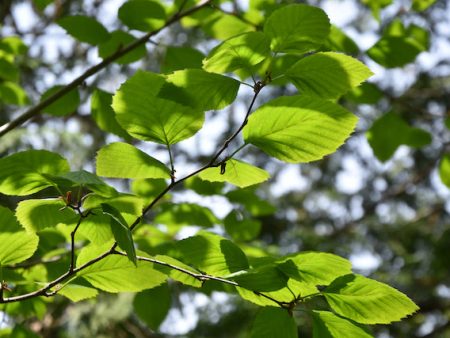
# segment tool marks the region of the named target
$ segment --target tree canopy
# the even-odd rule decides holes
[[[448,0],[279,1],[273,0],[229,1],[225,0],[29,1],[6,0],[0,4],[0,323],[0,337],[305,337],[324,338],[369,337],[450,337],[450,277],[447,253],[450,246],[449,209],[450,168],[449,73]]]

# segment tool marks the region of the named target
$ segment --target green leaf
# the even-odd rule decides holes
[[[26,105],[30,103],[30,101],[27,94],[23,88],[17,84],[13,82],[9,81],[4,81],[0,83],[0,102],[7,104],[9,104],[21,106]]]
[[[314,285],[327,285],[329,284],[338,277],[351,273],[351,263],[347,260],[341,257],[327,253],[305,252],[307,253],[300,253],[292,256],[288,256],[278,261],[278,268],[288,276],[302,282]]]
[[[68,16],[58,20],[58,24],[66,30],[68,34],[69,34],[79,41],[88,43],[94,45],[96,45],[105,41],[109,39],[109,34],[105,27],[95,19],[90,17],[79,15],[72,16]]]
[[[19,71],[18,67],[14,64],[14,59],[12,55],[4,55],[0,54],[0,79],[5,81],[9,81],[16,82],[19,80]]]
[[[256,217],[260,216],[264,216],[273,214],[276,210],[276,208],[266,200],[259,197],[252,188],[247,188],[245,189],[240,189],[232,191],[226,193],[226,197],[231,201],[229,202],[237,203],[244,206],[246,210],[250,211],[250,214]]]
[[[334,51],[343,52],[347,54],[356,55],[359,53],[359,48],[355,42],[340,29],[334,25],[331,25],[330,29],[330,33],[324,47]]]
[[[204,20],[200,21],[201,27],[205,33],[216,39],[220,40],[224,40],[242,33],[253,31],[255,30],[254,26],[247,23],[237,17],[216,11],[210,17],[211,19]]]
[[[103,147],[98,151],[96,159],[96,171],[98,175],[106,177],[125,178],[170,178],[170,171],[164,164],[131,145],[126,143],[116,142]]]
[[[8,36],[1,39],[0,40],[0,50],[4,51],[9,54],[19,55],[20,54],[26,54],[28,50],[28,47],[22,40],[19,36]]]
[[[0,205],[0,233],[5,232],[16,232],[22,230],[22,228],[15,217],[13,211],[12,211],[8,208],[4,207]]]
[[[188,106],[202,111],[222,109],[230,104],[235,100],[240,84],[237,80],[222,75],[206,72],[200,69],[187,69],[178,71],[171,74],[167,75],[167,82],[162,88],[158,97],[176,102],[182,105]]]
[[[203,283],[198,279],[188,274],[172,268],[162,265],[155,264],[154,267],[157,270],[162,272],[167,275],[171,278],[186,285],[192,286],[197,288],[201,287]],[[191,267],[172,257],[163,255],[158,255],[154,257],[157,260],[183,269],[189,271],[193,274],[199,274],[199,272]]]
[[[416,11],[424,11],[426,10],[435,3],[436,3],[436,0],[412,0],[412,9]]]
[[[219,221],[209,208],[204,207],[197,204],[187,203],[181,203],[179,204],[165,204],[162,209],[155,218],[154,222],[156,223],[170,225],[196,225],[204,227],[211,227],[215,224],[219,224]]]
[[[119,9],[118,14],[119,19],[127,26],[132,29],[148,32],[155,30],[163,26],[166,18],[165,9],[159,2],[147,0],[129,0],[122,5]]]
[[[346,96],[347,99],[354,102],[364,104],[374,104],[378,102],[384,95],[382,91],[375,84],[366,82],[357,87],[352,89]]]
[[[134,311],[137,315],[147,326],[153,330],[157,330],[167,315],[171,306],[171,294],[167,283],[166,283],[151,289],[142,291],[135,296],[133,304]]]
[[[388,112],[375,121],[372,126],[368,131],[366,135],[369,143],[373,150],[376,157],[382,162],[386,161],[392,157],[399,146],[403,144],[418,148],[426,145],[431,142],[431,135],[428,133],[420,129],[411,127],[399,116],[393,112]]]
[[[395,289],[387,285],[360,275],[347,275],[338,278],[328,287],[322,292],[331,307],[337,314],[363,324],[387,324],[401,319],[415,312],[419,309],[407,296]]]
[[[175,47],[169,46],[166,50],[165,56],[161,66],[161,72],[166,73],[178,70],[197,68],[202,68],[202,61],[204,56],[201,52],[196,49],[189,47]]]
[[[67,93],[45,108],[44,107],[44,112],[51,115],[56,116],[63,116],[74,113],[78,108],[80,104],[80,98],[78,90],[75,88]],[[47,90],[41,97],[42,102],[62,89],[65,86],[57,85]]]
[[[207,273],[217,276],[225,276],[231,273],[247,269],[248,267],[248,262],[244,253],[232,242],[212,233],[201,232],[197,235],[183,240],[177,243],[177,247],[180,251],[182,255],[182,260]]]
[[[99,245],[108,242],[114,238],[114,236],[111,229],[110,218],[109,216],[101,214],[95,215],[90,213],[87,218],[83,219],[82,225],[81,225],[76,233],[81,235],[91,242]]]
[[[239,274],[231,278],[238,283],[240,287],[250,290],[260,292],[266,292],[275,291],[283,288],[287,286],[288,278],[286,275],[275,266],[270,265],[266,265],[259,268],[249,270],[245,273]]]
[[[240,220],[236,211],[232,211],[224,218],[224,225],[227,232],[234,240],[245,241],[249,241],[256,238],[259,234],[261,230],[261,222],[257,220],[250,219],[241,217]]]
[[[199,177],[203,180],[214,182],[228,182],[242,188],[246,187],[266,181],[270,176],[268,172],[254,166],[238,160],[230,159],[225,162],[225,167],[214,167],[206,169],[199,174]]]
[[[439,164],[439,175],[442,182],[448,187],[450,187],[450,154],[447,154],[443,155]]]
[[[294,318],[290,316],[287,310],[280,308],[268,306],[269,307],[264,307],[259,310],[254,322],[253,325],[250,337],[253,338],[272,338],[276,337],[283,338],[296,338],[298,337],[296,324]]]
[[[196,192],[197,194],[209,196],[212,195],[221,195],[224,187],[224,183],[222,182],[213,182],[205,181],[201,179],[197,176],[194,176],[184,181],[184,184],[187,189],[190,189]]]
[[[127,254],[129,260],[136,265],[137,261],[133,238],[131,231],[127,224],[127,223],[118,210],[111,206],[105,203],[104,202],[101,206],[104,214],[110,216],[110,222],[111,230],[117,243]]]
[[[319,53],[303,58],[296,63],[287,71],[286,75],[294,84],[302,94],[323,98],[335,99],[346,93],[350,89],[356,87],[368,78],[373,74],[363,63],[349,56],[333,52]]]
[[[133,180],[131,188],[133,193],[146,199],[150,201],[159,195],[168,185],[164,179],[136,179],[138,180]],[[164,195],[167,197],[168,194]]]
[[[95,89],[92,95],[91,100],[91,113],[92,117],[100,128],[105,131],[112,133],[125,139],[131,139],[130,135],[128,135],[124,129],[119,125],[116,119],[115,114],[111,106],[112,102],[112,94],[106,92],[99,89]]]
[[[392,0],[362,0],[362,3],[366,4],[371,10],[373,15],[376,20],[380,21],[380,10],[392,4]]]
[[[266,21],[264,27],[264,32],[271,40],[271,50],[277,53],[304,53],[318,48],[324,43],[330,32],[330,25],[329,20],[324,11],[316,7],[300,4],[295,4],[284,6],[274,11]]]
[[[37,248],[39,240],[39,237],[32,233],[28,233],[24,231],[14,232],[3,232],[3,229],[0,235],[0,267],[2,266],[14,264],[22,262],[29,258],[33,255]]]
[[[367,332],[361,327],[354,323],[346,319],[340,317],[336,315],[331,312],[325,311],[312,311],[313,325],[313,338],[356,338],[354,337],[363,338],[373,338],[373,336]]]
[[[70,181],[77,186],[83,187],[87,188],[96,193],[102,196],[109,197],[114,197],[118,195],[118,192],[112,187],[108,185],[96,175],[91,173],[84,170],[75,171],[69,172],[59,176],[58,177],[69,180]]]
[[[31,199],[20,202],[16,210],[16,217],[28,232],[36,232],[49,227],[55,227],[59,224],[63,224],[68,225],[75,224],[79,217],[72,209],[65,207],[65,203],[60,199]]]
[[[328,101],[310,97],[300,96],[293,96],[274,99],[261,107],[251,115],[248,122],[243,131],[245,143],[251,143],[270,155],[286,162],[297,163],[302,163],[314,161],[334,152],[349,136],[354,129],[358,118],[340,106]]]
[[[127,46],[136,41],[136,38],[132,35],[128,33],[121,31],[117,30],[110,34],[110,39],[102,43],[98,46],[98,52],[100,57],[104,59],[108,57]],[[147,53],[144,43],[114,61],[119,64],[126,64],[134,62],[139,60],[144,57]]]
[[[121,215],[126,214],[137,216],[140,216],[142,212],[143,207],[143,203],[142,199],[137,196],[132,195],[128,194],[121,194],[117,196],[112,197],[108,197],[102,196],[95,194],[90,194],[84,199],[83,206],[84,210],[91,210],[97,208],[101,208],[101,203],[106,203],[120,211]]]
[[[72,284],[72,283],[66,285],[58,291],[58,294],[65,296],[73,302],[78,302],[87,299],[91,298],[95,298],[98,294],[98,290],[93,288],[77,284]]]
[[[163,144],[173,144],[192,136],[202,127],[204,119],[204,115],[203,111],[193,110],[192,108],[184,106],[172,101],[155,97],[165,82],[164,78],[158,75],[152,73],[139,71],[122,85],[113,98],[113,108],[116,113],[116,117],[120,125],[132,136],[142,140],[151,141]]]
[[[15,195],[22,196],[31,194],[37,192],[53,185],[41,174],[58,174],[66,172],[70,170],[69,166],[66,160],[58,154],[43,150],[29,150],[22,151],[0,159],[0,193],[8,195]]]
[[[249,32],[230,38],[214,48],[203,62],[203,67],[206,71],[220,73],[225,73],[240,69],[245,69],[252,73],[252,67],[261,62],[270,55],[270,43],[268,38],[261,32]]]
[[[89,266],[81,271],[79,275],[88,281],[93,286],[102,290],[113,293],[122,292],[138,292],[143,290],[152,288],[161,284],[167,279],[167,276],[156,270],[151,263],[138,261],[136,266],[129,261],[127,257],[116,255],[111,255]],[[76,262],[78,267],[93,259],[108,249],[101,250],[99,247],[90,248],[88,247],[82,250]]]

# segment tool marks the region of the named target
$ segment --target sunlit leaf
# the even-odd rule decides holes
[[[189,47],[174,47],[171,46],[167,47],[165,56],[161,66],[161,72],[166,73],[177,70],[189,69],[198,68],[202,68],[202,61],[204,56],[201,52],[196,49]]]
[[[276,337],[289,338],[297,338],[297,327],[294,318],[290,315],[286,309],[268,306],[261,308],[258,312],[252,327],[250,338],[272,338]]]
[[[71,283],[66,285],[58,291],[58,294],[65,296],[73,302],[78,302],[87,299],[91,298],[95,298],[98,294],[98,290],[93,288],[77,284],[76,284]]]
[[[122,5],[119,9],[118,14],[119,19],[127,26],[132,29],[143,31],[151,31],[163,26],[166,17],[164,7],[159,2],[148,0],[129,0]]]
[[[363,338],[373,338],[373,336],[367,332],[361,327],[354,323],[346,319],[340,317],[331,312],[325,311],[312,311],[313,325],[313,338],[356,338],[354,337]]]
[[[109,39],[98,46],[98,52],[100,57],[104,59],[112,55],[127,46],[136,41],[136,38],[132,35],[128,33],[123,31],[118,30],[111,33]],[[147,52],[144,44],[142,44],[114,61],[119,64],[126,64],[134,62],[139,60],[146,55]]]
[[[156,330],[164,320],[168,313],[171,306],[171,294],[167,283],[166,283],[154,288],[140,292],[134,297],[133,306],[135,312],[140,319],[147,324],[149,328]]]
[[[0,266],[15,264],[24,261],[33,255],[37,248],[39,240],[38,236],[32,233],[28,233],[24,231],[14,232],[4,232],[0,232]]]

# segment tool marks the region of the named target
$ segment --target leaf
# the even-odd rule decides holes
[[[242,188],[246,187],[266,181],[270,176],[268,172],[254,166],[238,160],[230,159],[225,162],[226,164],[224,172],[221,167],[215,167],[209,168],[201,172],[198,176],[203,180],[214,182],[227,182]]]
[[[435,3],[436,3],[436,0],[412,0],[412,9],[416,11],[424,11],[426,10]]]
[[[112,187],[108,185],[96,175],[91,173],[84,170],[80,170],[78,171],[74,171],[66,173],[57,177],[61,178],[66,179],[72,182],[74,185],[87,188],[96,193],[102,196],[109,197],[114,197],[118,195],[118,192]]]
[[[148,32],[161,28],[164,24],[166,17],[164,7],[159,3],[155,1],[145,0],[129,0],[122,5],[119,9],[118,14],[119,19],[127,26],[132,29]]]
[[[247,269],[248,267],[248,262],[244,253],[232,242],[212,233],[200,232],[198,235],[179,241],[176,246],[180,250],[182,260],[207,273],[217,276],[225,276],[231,273]]]
[[[272,338],[276,337],[283,338],[297,338],[297,327],[294,318],[288,314],[287,310],[275,307],[267,306],[269,307],[264,307],[259,310],[252,327],[250,338]]]
[[[338,314],[362,324],[387,324],[401,319],[415,312],[419,309],[407,296],[395,289],[387,285],[371,279],[355,274],[340,277],[324,290],[323,294],[332,309]]]
[[[36,232],[49,227],[55,227],[59,224],[71,225],[77,222],[79,216],[70,208],[63,208],[67,205],[60,199],[31,199],[19,202],[16,212],[16,217],[28,232]]]
[[[388,112],[375,121],[366,134],[369,143],[375,155],[380,161],[384,162],[392,157],[399,146],[403,144],[418,148],[428,144],[431,142],[431,135],[428,133],[420,129],[411,127],[399,116],[393,112]]]
[[[127,46],[136,41],[136,38],[132,35],[122,31],[118,30],[111,33],[109,39],[98,46],[98,52],[100,57],[104,59],[108,57]],[[139,60],[144,57],[147,53],[144,43],[114,61],[119,64],[128,64]]]
[[[243,131],[245,142],[253,144],[271,156],[283,161],[294,163],[302,163],[314,161],[334,152],[349,136],[354,129],[358,118],[338,105],[328,101],[310,97],[300,96],[291,96],[289,97],[281,97],[268,102],[253,113]]]
[[[15,217],[13,211],[12,211],[8,208],[4,207],[0,205],[0,233],[5,232],[16,232],[22,230],[22,228]]]
[[[378,102],[384,95],[382,91],[375,84],[366,82],[357,87],[352,89],[345,97],[349,100],[358,103],[374,104]]]
[[[154,264],[155,269],[162,272],[167,275],[171,278],[186,285],[187,285],[199,288],[204,284],[200,280],[194,277],[187,273],[182,272],[164,265]],[[172,257],[163,255],[156,255],[154,258],[159,261],[181,268],[194,274],[199,274],[199,272],[193,268]]]
[[[347,259],[331,254],[327,253],[305,252],[285,257],[278,261],[278,268],[288,276],[302,282],[314,285],[327,285],[329,284],[338,277],[351,273],[351,264]]]
[[[75,15],[73,16],[67,16],[57,21],[57,23],[66,30],[68,34],[69,34],[79,41],[88,43],[94,45],[96,45],[105,41],[109,39],[109,34],[105,27],[101,24],[95,19],[90,17],[79,15]]]
[[[231,201],[229,202],[237,203],[244,206],[246,210],[248,210],[252,216],[258,217],[259,216],[264,216],[273,214],[277,210],[271,203],[266,200],[259,197],[252,188],[247,188],[245,189],[241,189],[230,191],[226,193],[226,197]]]
[[[197,176],[194,176],[184,181],[184,186],[188,189],[190,189],[196,192],[197,194],[202,195],[210,196],[211,195],[221,195],[224,187],[224,183],[222,182],[213,182],[205,181],[201,179]]]
[[[235,100],[240,84],[237,80],[222,75],[206,72],[200,69],[187,69],[178,71],[171,74],[167,75],[167,82],[162,88],[158,97],[176,102],[182,105],[188,106],[202,111],[222,109],[230,104]]]
[[[0,50],[4,51],[9,54],[19,55],[20,54],[26,54],[28,50],[28,47],[19,36],[8,36],[1,39],[0,40]]]
[[[204,32],[215,39],[224,40],[237,35],[243,33],[255,30],[254,26],[247,23],[237,17],[216,11],[211,14],[211,19],[204,20],[200,21],[200,25]]]
[[[66,172],[70,170],[69,166],[66,160],[58,154],[43,150],[27,150],[10,155],[0,159],[0,193],[8,195],[15,195],[22,196],[32,194],[53,185],[40,174],[58,174]]]
[[[450,187],[450,155],[448,154],[444,154],[446,155],[443,155],[439,164],[439,175],[442,182],[444,184],[448,187]]]
[[[37,248],[39,240],[39,237],[34,234],[23,231],[15,232],[3,232],[3,230],[0,234],[0,266],[10,265],[22,262],[29,258],[33,255]]]
[[[134,311],[137,315],[147,326],[153,330],[157,330],[166,317],[172,304],[170,291],[167,283],[148,290],[145,290],[137,294],[134,299],[133,304]]]
[[[30,102],[29,98],[26,92],[22,87],[15,83],[10,81],[2,81],[0,84],[0,102],[7,104],[22,106],[29,104]]]
[[[75,112],[80,104],[80,98],[78,90],[75,88],[64,95],[51,104],[44,108],[44,112],[51,115],[56,116],[63,116],[71,114]],[[41,97],[41,102],[45,100],[59,91],[64,87],[60,85],[49,88]]]
[[[287,286],[288,278],[284,273],[275,266],[271,265],[265,265],[256,269],[251,269],[246,272],[232,277],[232,279],[238,283],[240,287],[250,290],[260,292],[266,292],[275,291],[283,288]]]
[[[147,72],[139,71],[122,85],[113,98],[113,108],[116,113],[116,117],[120,125],[132,136],[142,140],[151,141],[163,144],[173,144],[192,136],[202,127],[204,119],[204,113],[168,100],[154,97],[165,82],[164,78],[155,74]]]
[[[373,336],[367,332],[361,327],[354,323],[346,319],[340,317],[336,315],[331,312],[325,311],[312,311],[313,325],[313,338],[356,338],[354,337],[363,338],[373,338]]]
[[[98,290],[93,288],[77,284],[69,283],[71,284],[64,285],[64,287],[59,290],[58,289],[58,294],[65,296],[73,302],[78,302],[87,299],[91,298],[95,298],[98,294]]]
[[[296,63],[287,71],[286,75],[294,84],[302,94],[322,98],[336,99],[352,88],[356,87],[373,74],[363,63],[347,55],[331,52],[325,52],[319,53],[303,58]]]
[[[111,106],[112,102],[112,94],[108,93],[97,88],[94,91],[91,97],[91,113],[92,117],[100,128],[105,131],[112,133],[125,139],[131,139],[130,135],[119,125],[116,119],[115,114]]]
[[[126,214],[137,216],[140,216],[142,212],[143,207],[143,203],[142,199],[137,196],[132,195],[128,194],[121,194],[117,196],[111,197],[106,197],[95,194],[89,194],[85,199],[83,203],[84,210],[91,210],[97,208],[101,208],[101,204],[106,203],[118,210],[120,210],[121,215]]]
[[[264,28],[264,32],[271,40],[270,48],[277,53],[304,53],[318,48],[324,43],[330,32],[330,25],[329,20],[324,11],[316,7],[300,4],[293,4],[281,8],[274,11],[265,22]]]
[[[116,142],[105,146],[98,151],[96,159],[96,171],[98,175],[106,177],[125,178],[131,178],[135,179],[140,178],[170,178],[170,170],[162,163],[133,146],[129,144],[118,142]]]
[[[245,69],[251,72],[253,66],[263,61],[269,56],[270,52],[269,40],[262,32],[249,32],[231,38],[223,42],[212,50],[203,62],[203,67],[206,71],[218,73],[224,73],[234,71],[238,69]]]
[[[174,225],[196,225],[204,227],[211,227],[215,224],[219,224],[219,221],[212,211],[206,207],[199,205],[191,203],[180,203],[178,204],[165,204],[162,209],[155,218],[154,222],[159,224]]]
[[[19,81],[19,69],[14,63],[14,57],[11,55],[0,54],[0,79],[4,81],[8,81],[17,82]]]
[[[143,290],[152,288],[161,284],[167,279],[167,276],[154,269],[152,263],[137,261],[137,267],[129,261],[127,257],[116,255],[110,255],[105,258],[89,266],[81,271],[78,275],[86,280],[95,287],[105,291],[113,293],[122,292],[138,292]],[[78,257],[77,262],[78,267],[93,259],[107,250],[102,251],[97,247],[93,248],[89,248],[83,249]]]
[[[357,44],[347,35],[339,28],[335,25],[331,25],[330,29],[330,33],[326,42],[325,46],[331,50],[339,52],[343,52],[347,54],[353,55],[357,55],[359,52],[359,48]]]
[[[241,219],[238,219],[238,215],[236,211],[232,211],[224,218],[224,225],[227,232],[234,240],[249,241],[256,238],[259,234],[261,230],[261,222],[258,220],[250,219],[241,217]]]
[[[104,202],[101,206],[104,214],[110,216],[110,222],[111,230],[117,243],[127,254],[129,260],[136,265],[137,261],[133,238],[131,231],[127,224],[127,223],[118,210],[111,206],[105,203]]]
[[[196,49],[189,47],[177,47],[169,46],[166,50],[165,56],[161,66],[161,72],[166,73],[178,70],[197,68],[202,68],[202,61],[204,56],[201,52]]]
[[[99,245],[108,242],[114,238],[114,236],[111,229],[110,218],[109,216],[102,214],[89,214],[89,216],[83,220],[82,224],[77,231],[77,235],[79,234],[81,235],[91,242]]]

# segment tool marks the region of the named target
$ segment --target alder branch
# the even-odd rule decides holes
[[[73,266],[75,259],[74,255],[75,250],[74,243],[74,238],[76,230],[80,225],[83,218],[87,216],[80,213],[80,219],[71,236],[71,263],[67,272],[50,282],[45,286],[35,291],[25,294],[8,298],[0,297],[0,303],[11,303],[25,300],[40,296],[45,296],[49,297],[56,294],[57,290],[49,291],[65,280],[75,275],[86,268],[102,260],[112,254],[118,254],[117,249],[118,244],[116,241],[111,248],[107,251],[93,259],[78,267]],[[260,92],[266,83],[264,81],[255,83],[254,90],[254,94],[243,121],[237,130],[229,137],[212,157],[208,163],[182,178],[178,180],[174,180],[144,209],[142,213],[130,226],[131,231],[139,224],[142,219],[153,206],[175,186],[189,178],[196,175],[204,170],[208,168],[217,166],[215,162],[228,147],[231,142],[236,138],[245,126],[252,111],[257,98]],[[205,278],[208,276],[208,279],[219,281],[230,284],[231,281],[217,277],[205,275],[198,275],[199,278]],[[264,294],[256,293],[273,301],[282,307],[284,304]],[[176,269],[183,272],[188,271],[178,266]],[[71,207],[80,210],[81,206]],[[173,268],[174,266],[169,266]]]
[[[204,0],[203,2],[181,13],[179,12],[175,13],[172,17],[167,20],[163,26],[144,35],[144,36],[123,48],[120,48],[114,53],[99,63],[86,70],[84,73],[70,83],[63,87],[52,95],[13,120],[0,127],[0,137],[4,136],[4,135],[41,113],[41,111],[57,100],[65,95],[75,88],[83,84],[86,79],[97,73],[119,58],[147,42],[151,37],[157,34],[164,29],[177,22],[182,18],[191,14],[209,5],[212,0]]]

